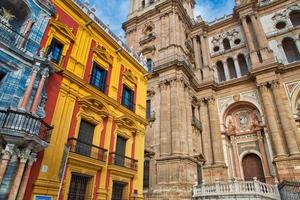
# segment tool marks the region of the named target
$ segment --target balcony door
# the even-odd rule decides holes
[[[242,163],[243,168],[244,176],[245,181],[253,181],[253,178],[256,177],[259,181],[264,182],[265,182],[265,177],[264,175],[262,163],[260,157],[255,154],[248,154],[243,158]]]
[[[120,166],[124,166],[125,162],[125,158],[126,146],[126,139],[123,138],[119,136],[117,138],[116,148],[115,163],[116,164]]]
[[[78,135],[78,140],[76,146],[76,152],[80,154],[81,155],[87,156],[91,156],[91,145],[93,142],[93,137],[95,126],[92,124],[83,120],[82,120],[80,125],[80,129]]]

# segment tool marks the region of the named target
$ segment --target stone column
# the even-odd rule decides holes
[[[134,1],[136,0],[130,0],[130,12],[131,14],[134,10]]]
[[[36,160],[36,158],[37,154],[35,153],[31,153],[31,154],[28,160],[26,169],[24,173],[23,177],[18,194],[17,199],[18,200],[23,200],[25,192],[30,175],[31,169],[33,164]]]
[[[208,66],[208,55],[207,48],[205,44],[206,44],[204,36],[204,33],[203,33],[200,35],[201,47],[203,55],[203,61],[204,67]]]
[[[181,119],[178,117],[180,117],[182,113],[181,114],[180,108],[181,108],[179,104],[180,99],[179,98],[179,89],[180,85],[179,80],[175,79],[170,82],[170,104],[171,110],[170,117],[171,123],[172,141],[172,154],[176,154],[177,155],[181,153],[180,144],[181,138],[180,140],[181,134],[181,130],[179,126],[180,123],[182,123]],[[166,122],[161,122],[164,123]]]
[[[231,79],[229,72],[228,65],[227,66],[227,61],[224,61],[223,64],[225,75],[227,81]]]
[[[192,118],[192,103],[191,105],[192,100],[191,96],[189,92],[189,86],[186,86],[184,92],[185,97],[185,101],[186,115],[186,121],[187,129],[186,127],[187,133],[185,136],[187,141],[188,141],[186,145],[187,146],[189,155],[193,155],[193,139],[192,135],[193,133],[191,124]],[[199,144],[200,142],[202,140],[199,140]]]
[[[275,109],[275,107],[272,96],[271,95],[270,90],[267,85],[268,84],[260,84],[259,87],[260,92],[265,112],[265,115],[267,119],[268,125],[270,132],[272,144],[272,148],[274,149],[275,157],[286,156],[287,154],[286,147],[284,143],[283,133],[282,133],[280,125],[278,123],[277,119],[279,119],[278,114]]]
[[[250,17],[251,19],[252,25],[253,23],[254,30],[258,43],[259,48],[266,48],[267,46],[267,40],[264,33],[262,32],[262,28],[259,26],[261,26],[258,21],[255,15],[253,13]]]
[[[170,105],[170,86],[168,82],[164,81],[160,83],[161,100],[160,101],[160,138],[160,150],[161,156],[169,155],[172,151],[171,146],[171,132]]]
[[[13,144],[8,144],[6,145],[4,150],[2,150],[2,154],[0,168],[0,186],[1,184],[5,174],[5,172],[7,168],[8,163],[14,151],[14,149],[15,145]]]
[[[300,39],[298,38],[296,38],[295,41],[298,51],[300,52]]]
[[[242,76],[241,73],[240,67],[236,56],[234,59],[234,63],[237,75],[237,77],[241,77]]]
[[[296,139],[296,134],[295,130],[294,130],[290,120],[289,119],[286,109],[284,107],[284,101],[283,103],[281,92],[280,94],[281,87],[280,83],[276,81],[272,85],[272,92],[274,96],[275,103],[278,110],[279,118],[281,122],[282,128],[283,128],[284,138],[286,138],[288,148],[290,155],[299,154],[299,150]]]
[[[208,107],[207,103],[203,98],[200,103],[200,119],[202,123],[202,129],[203,149],[206,162],[207,165],[211,165],[213,163],[212,146],[211,136],[210,125],[208,114]]]
[[[180,119],[180,123],[179,128],[180,126],[180,130],[179,132],[181,133],[179,137],[180,139],[180,146],[181,154],[188,155],[188,147],[189,149],[187,134],[181,134],[188,131],[188,126],[191,126],[191,124],[188,124],[188,118],[191,116],[187,116],[186,103],[187,103],[186,100],[185,95],[187,87],[186,89],[186,85],[187,86],[185,79],[181,78],[179,82],[179,96],[178,94],[179,101],[180,111],[179,109],[180,114],[179,119]]]
[[[271,56],[268,49],[268,41],[264,32],[261,24],[254,14],[252,15],[251,16],[251,20],[253,24],[254,28],[254,29],[258,43],[259,49],[260,47],[260,52],[262,56],[263,61],[268,59]]]
[[[23,150],[22,150],[19,155],[20,159],[17,171],[9,194],[8,200],[14,200],[16,199],[20,184],[23,176],[23,171],[24,173],[25,166],[30,154],[30,150],[29,149]]]
[[[193,44],[195,55],[195,61],[196,69],[199,69],[200,67],[200,63],[199,65],[200,59],[199,51],[197,43],[197,38],[196,35],[193,39]]]
[[[240,164],[239,160],[239,156],[237,144],[235,140],[235,137],[233,136],[231,136],[230,139],[233,150],[234,162],[234,166],[236,178],[241,179]]]
[[[212,141],[213,154],[214,164],[224,164],[224,158],[222,144],[222,140],[220,128],[220,124],[218,114],[217,108],[216,101],[214,97],[210,97],[208,100],[208,106],[210,122],[210,127],[211,131]]]
[[[45,68],[41,74],[42,76],[39,83],[35,96],[35,98],[34,98],[30,112],[35,113],[37,109],[41,96],[43,87],[44,87],[44,84],[46,79],[49,75],[49,69],[47,68]]]
[[[32,70],[32,74],[28,85],[24,94],[24,96],[22,102],[20,106],[20,109],[25,110],[27,105],[28,105],[29,100],[32,92],[33,87],[39,67],[38,66],[34,66]]]
[[[245,33],[246,38],[248,47],[250,52],[250,56],[252,63],[252,65],[259,62],[258,59],[258,58],[257,54],[255,50],[254,43],[253,43],[254,41],[249,29],[248,25],[246,21],[246,16],[245,16],[241,18],[243,29]]]
[[[263,167],[264,171],[265,177],[271,177],[270,172],[267,156],[265,149],[265,148],[262,135],[261,136],[261,132],[257,132],[258,139],[259,149],[261,154]]]
[[[19,41],[17,46],[19,47],[17,48],[24,48],[26,44],[27,40],[28,35],[29,37],[30,31],[34,23],[34,20],[33,22],[30,18],[28,21],[27,19],[27,22],[22,33],[22,36],[24,37],[20,37]]]

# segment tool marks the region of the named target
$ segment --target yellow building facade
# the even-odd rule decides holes
[[[94,14],[95,10],[77,0],[54,0],[56,16],[51,19],[42,42],[43,49],[51,58],[52,62],[56,64],[56,72],[49,80],[47,89],[48,97],[46,108],[47,115],[51,120],[54,127],[49,147],[40,155],[34,167],[35,174],[31,174],[31,178],[35,180],[26,191],[26,197],[37,199],[44,197],[55,199],[143,199],[143,174],[144,140],[145,127],[147,123],[145,118],[146,108],[147,72],[141,58],[124,45],[122,41],[113,34]]]

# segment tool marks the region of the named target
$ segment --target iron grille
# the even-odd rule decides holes
[[[138,161],[134,159],[121,155],[119,155],[115,153],[110,153],[109,156],[109,164],[111,164],[127,168],[134,170],[137,170],[137,167]]]
[[[0,129],[16,131],[23,132],[27,134],[32,136],[36,136],[43,140],[47,142],[50,142],[50,138],[53,127],[49,125],[41,119],[34,116],[29,113],[22,112],[10,110],[0,110]]]
[[[76,174],[72,174],[71,180],[68,197],[68,200],[88,200],[92,199],[91,196],[88,191],[88,185],[90,181],[91,178],[87,176],[83,175]]]
[[[81,155],[96,159],[101,161],[105,161],[107,157],[107,150],[91,144],[86,143],[75,138],[69,138],[68,140],[68,144],[70,147],[70,151],[75,153]]]

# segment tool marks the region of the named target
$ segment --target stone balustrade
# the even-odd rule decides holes
[[[257,199],[258,196],[262,199],[281,199],[276,185],[272,185],[260,182],[256,178],[252,181],[239,181],[235,180],[235,181],[224,182],[216,181],[215,183],[207,184],[204,183],[193,188],[193,199],[208,199],[217,197],[221,199],[245,199],[243,198],[252,199]]]

